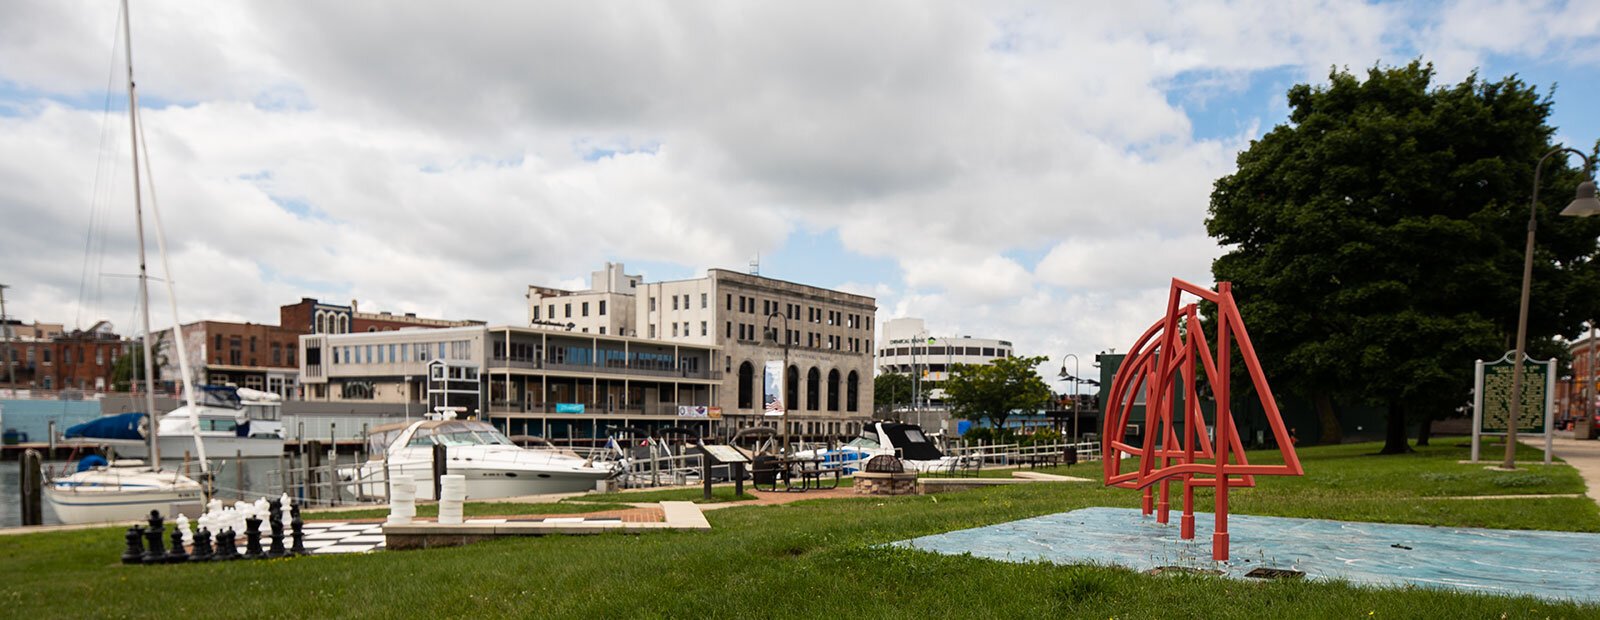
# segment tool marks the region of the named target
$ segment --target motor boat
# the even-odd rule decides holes
[[[148,515],[152,509],[169,516],[185,508],[196,511],[203,503],[203,489],[199,483],[173,469],[161,470],[152,468],[138,460],[119,460],[106,464],[83,463],[78,472],[51,480],[46,486],[44,495],[59,521],[66,524],[79,524],[139,520]]]
[[[847,473],[857,471],[866,460],[874,456],[887,454],[899,457],[906,468],[920,472],[949,471],[957,465],[958,457],[945,455],[935,443],[915,424],[887,421],[877,421],[866,424],[859,436],[837,448],[830,450],[814,450],[797,452],[796,456],[804,458],[821,458],[827,466],[842,467]]]
[[[199,387],[196,403],[183,405],[158,418],[157,439],[162,460],[174,461],[197,458],[196,440],[203,441],[207,458],[260,457],[275,457],[283,453],[284,431],[281,414],[281,397],[277,394],[246,388],[207,385]],[[108,416],[69,427],[63,437],[91,440],[114,448],[119,455],[143,459],[148,457],[148,423],[141,412]]]
[[[593,490],[597,482],[617,477],[624,470],[622,462],[581,457],[572,451],[551,447],[520,447],[487,422],[446,418],[378,426],[370,431],[366,439],[369,460],[358,467],[340,469],[340,477],[349,491],[359,496],[386,497],[385,476],[412,475],[419,481],[416,498],[434,500],[431,481],[434,476],[433,450],[435,446],[445,446],[447,458],[447,474],[465,476],[466,499],[473,500]]]

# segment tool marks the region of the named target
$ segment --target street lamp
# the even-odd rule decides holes
[[[1073,443],[1076,444],[1078,440],[1079,401],[1080,363],[1078,356],[1069,353],[1063,357],[1063,364],[1059,376],[1064,380],[1070,379],[1073,384]],[[1065,358],[1071,357],[1073,361],[1073,373],[1069,375],[1067,372]]]
[[[771,327],[771,319],[776,316],[783,319],[785,331],[783,341],[783,367],[780,373],[778,391],[779,402],[784,404],[781,411],[783,430],[783,455],[789,455],[790,429],[787,420],[787,411],[791,403],[782,402],[787,398],[787,389],[789,366],[789,351],[790,343],[789,320],[786,314],[775,310],[767,316],[765,331],[770,338],[776,341],[776,334]]]
[[[1584,171],[1589,171],[1594,164],[1586,154],[1574,149],[1558,146],[1542,156],[1536,165],[1534,184],[1528,223],[1517,333],[1517,342],[1513,363],[1513,376],[1507,425],[1505,458],[1503,468],[1514,469],[1518,426],[1520,422],[1522,387],[1526,339],[1539,187],[1542,168],[1546,160],[1557,153],[1566,152],[1578,155],[1585,162]],[[1594,181],[1582,181],[1578,186],[1574,200],[1559,213],[1564,216],[1588,217],[1600,212],[1600,200],[1596,199]]]

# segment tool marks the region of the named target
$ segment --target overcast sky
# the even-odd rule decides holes
[[[588,272],[614,260],[651,280],[695,277],[711,266],[743,271],[758,254],[762,275],[875,296],[880,320],[922,316],[934,333],[1012,339],[1020,354],[1061,356],[1124,348],[1161,313],[1170,277],[1211,284],[1209,264],[1221,251],[1203,232],[1212,181],[1233,171],[1236,152],[1286,117],[1285,90],[1294,83],[1324,83],[1330,66],[1396,65],[1424,56],[1452,83],[1475,69],[1492,80],[1514,73],[1553,92],[1560,140],[1586,150],[1600,135],[1600,3],[1590,2],[1170,2],[992,3],[909,0],[902,2],[133,2],[135,68],[182,318],[276,322],[278,306],[309,296],[370,309],[521,324],[527,284],[586,287]],[[117,3],[112,0],[25,0],[0,7],[0,271],[13,317],[82,326],[107,318],[123,333],[135,332],[132,197]],[[171,323],[161,301],[156,325]]]

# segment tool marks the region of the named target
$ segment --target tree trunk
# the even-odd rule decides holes
[[[1318,392],[1313,398],[1315,408],[1320,424],[1320,444],[1337,444],[1342,443],[1342,427],[1341,422],[1334,408],[1331,396],[1325,392]]]
[[[1407,441],[1407,429],[1405,425],[1405,411],[1398,403],[1390,402],[1387,417],[1386,442],[1379,454],[1405,454],[1413,451]]]
[[[1424,415],[1419,424],[1416,445],[1419,446],[1428,446],[1431,435],[1431,427],[1433,420],[1432,415]]]

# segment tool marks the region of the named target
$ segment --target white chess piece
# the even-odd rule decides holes
[[[184,546],[188,547],[192,546],[194,538],[187,516],[180,513],[174,521],[174,526],[181,534],[181,539]]]

